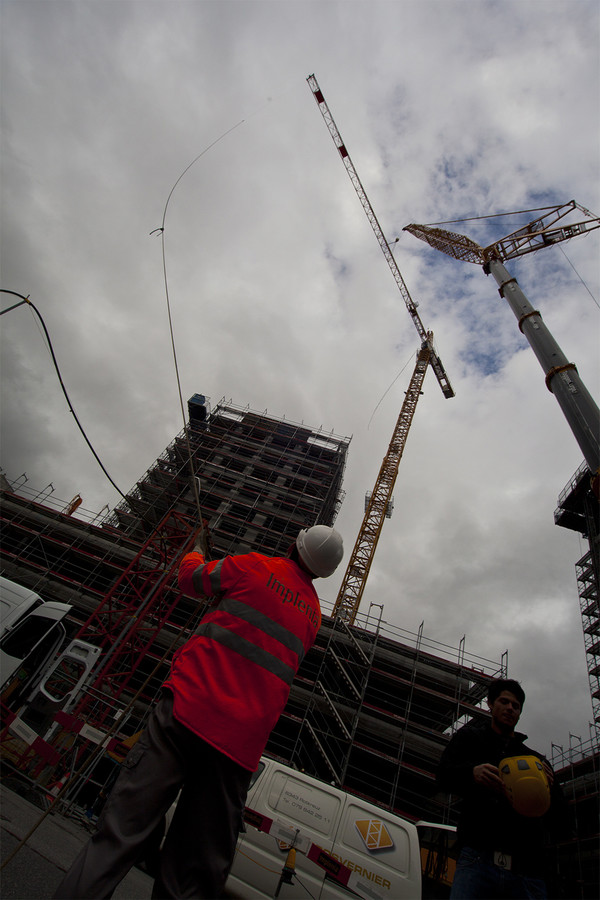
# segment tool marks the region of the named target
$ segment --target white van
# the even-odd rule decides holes
[[[263,757],[252,780],[246,803],[246,832],[240,835],[231,872],[227,882],[224,897],[263,900],[277,896],[285,900],[306,900],[308,896],[322,900],[348,899],[354,893],[368,900],[419,900],[422,896],[422,857],[417,825],[363,800],[267,757]],[[284,873],[291,845],[296,849],[295,860],[290,859],[293,870]],[[428,823],[428,831],[436,827]],[[441,897],[448,891],[442,887]]]
[[[80,689],[101,653],[100,649],[80,639],[72,640],[57,657],[66,640],[66,631],[63,620],[73,607],[65,603],[44,600],[32,590],[0,576],[0,690],[2,702],[14,711],[19,710],[20,718],[11,723],[11,729],[17,732],[21,721],[30,726],[40,735],[52,726],[54,715],[59,709],[67,710],[75,701]]]
[[[0,685],[4,699],[9,684],[18,674],[18,683],[13,686],[13,693],[18,688],[20,696],[52,658],[66,637],[66,632],[62,621],[72,608],[66,603],[45,601],[32,590],[0,576]]]

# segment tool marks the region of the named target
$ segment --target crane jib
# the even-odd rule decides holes
[[[424,326],[417,310],[417,305],[412,299],[371,204],[335,122],[315,77],[311,75],[307,80],[325,122],[369,221],[407,307],[422,343],[427,341],[427,330]],[[445,397],[450,398],[455,396],[454,392],[439,356],[432,350],[430,363]]]

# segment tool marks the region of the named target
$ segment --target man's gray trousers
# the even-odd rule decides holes
[[[142,736],[129,753],[100,818],[97,832],[82,850],[54,894],[56,900],[102,900],[108,898],[133,865],[140,860],[180,790],[181,794],[161,852],[152,898],[218,898],[222,892],[233,859],[251,773],[209,745],[175,720],[172,714],[173,696],[166,690],[153,712]]]

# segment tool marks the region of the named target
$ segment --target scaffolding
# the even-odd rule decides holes
[[[552,743],[552,764],[569,806],[573,835],[558,846],[557,851],[559,871],[566,883],[576,886],[578,897],[593,900],[599,895],[600,875],[598,864],[598,849],[600,841],[600,731],[597,724],[590,724],[590,738],[586,739],[576,735],[569,734],[570,747],[566,748]]]
[[[209,519],[216,556],[245,551],[285,552],[300,528],[318,522],[333,524],[342,498],[342,482],[349,439],[222,401],[211,411],[207,398],[196,394],[189,400],[189,422],[111,514],[94,523],[67,514],[68,504],[57,509],[8,489],[2,492],[2,574],[36,590],[46,599],[71,603],[70,632],[101,648],[102,655],[75,704],[37,732],[43,740],[25,746],[14,732],[4,734],[3,756],[42,789],[89,760],[82,788],[74,786],[68,797],[85,806],[106,790],[127,749],[139,733],[169,671],[172,653],[194,630],[206,605],[179,593],[174,575],[178,558],[188,546],[198,518],[189,476],[200,476],[200,505]],[[422,624],[417,634],[388,625],[379,606],[377,617],[359,613],[354,623],[344,622],[325,604],[322,626],[291,687],[288,703],[269,740],[267,752],[291,765],[410,818],[452,819],[453,813],[435,793],[435,770],[444,747],[457,726],[467,719],[488,716],[484,703],[490,679],[506,673],[506,659],[495,662],[466,654],[464,637],[457,648],[428,640]],[[98,757],[96,748],[106,743],[106,751]],[[188,441],[192,449],[192,471],[189,464]]]
[[[76,706],[58,720],[49,737],[64,759],[80,759],[94,747],[93,737],[111,732],[117,746],[135,738],[168,674],[172,653],[188,636],[203,614],[204,604],[179,594],[174,576],[177,559],[188,544],[197,521],[186,442],[191,443],[194,474],[201,475],[201,506],[210,519],[216,555],[242,551],[284,552],[299,528],[316,522],[333,523],[342,497],[342,480],[349,439],[222,401],[213,409],[201,394],[189,399],[189,421],[112,514],[93,522],[67,514],[69,507],[44,494],[27,497],[7,488],[2,493],[2,574],[36,590],[46,599],[71,603],[70,632],[102,648],[102,657]],[[468,719],[488,716],[484,703],[490,679],[507,673],[506,656],[496,663],[466,654],[464,636],[456,648],[428,640],[422,624],[417,634],[389,626],[380,615],[360,614],[352,625],[324,608],[323,625],[292,686],[288,703],[271,736],[267,751],[281,760],[409,817],[453,820],[454,810],[435,795],[435,770],[444,747],[455,729]],[[21,747],[21,759],[43,784],[57,775],[47,759]],[[118,761],[104,762],[97,773],[99,785]]]
[[[418,633],[396,628],[379,618],[359,613],[352,627],[336,616],[325,616],[315,644],[306,657],[292,686],[288,703],[267,744],[269,753],[308,773],[413,820],[431,817],[443,822],[455,817],[444,798],[435,793],[435,772],[442,752],[461,719],[486,718],[490,714],[483,704],[491,679],[506,676],[506,656],[499,662],[465,654],[464,641],[457,648],[427,639],[421,626]]]
[[[576,563],[576,575],[579,598],[589,683],[595,722],[600,727],[600,611],[599,594],[600,572],[600,530],[598,498],[593,489],[590,470],[587,464],[583,463],[574,474],[559,496],[554,518],[557,525],[576,531],[588,540],[588,550]]]
[[[3,517],[9,540],[2,548],[2,573],[34,588],[47,599],[67,598],[72,605],[71,633],[103,647],[103,656],[76,705],[65,714],[58,714],[47,736],[51,746],[25,746],[13,732],[4,734],[2,753],[42,790],[89,758],[91,770],[85,774],[83,793],[76,786],[67,798],[84,805],[105,790],[129,743],[142,728],[152,704],[167,677],[172,653],[193,632],[207,605],[179,594],[174,581],[175,560],[185,549],[192,530],[190,519],[174,510],[140,546],[110,525],[98,526],[76,520],[8,491],[2,495]],[[443,803],[432,796],[435,769],[443,748],[461,717],[486,716],[481,704],[491,678],[505,672],[505,664],[465,655],[464,639],[457,648],[427,640],[421,627],[418,634],[391,626],[379,617],[359,614],[353,627],[342,621],[324,604],[323,625],[292,686],[288,703],[271,736],[266,752],[296,767],[412,818],[447,817]],[[110,739],[102,759],[93,756],[97,746],[108,735]],[[35,716],[25,716],[25,722],[35,727]]]
[[[342,482],[350,439],[257,412],[222,399],[212,412],[204,395],[196,394],[188,401],[189,423],[114,511],[107,524],[140,540],[171,508],[192,516],[194,499],[190,479],[192,475],[201,477],[200,504],[204,515],[208,518],[215,547],[221,554],[254,550],[274,554],[285,551],[300,528],[317,523],[333,525],[343,499]]]

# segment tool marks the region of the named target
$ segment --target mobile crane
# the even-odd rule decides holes
[[[342,581],[332,614],[349,625],[353,624],[360,604],[385,518],[391,505],[391,498],[400,462],[428,366],[432,368],[447,400],[455,395],[441,361],[434,347],[432,332],[426,330],[417,310],[417,304],[413,301],[388,243],[316,79],[314,74],[306,79],[375,234],[421,340],[415,366],[395,428],[371,495],[367,502],[363,520]]]
[[[487,246],[481,247],[469,237],[432,226],[412,224],[403,229],[453,258],[482,265],[484,273],[493,275],[499,287],[499,293],[508,303],[518,321],[519,329],[527,339],[543,369],[548,390],[554,394],[587,462],[597,487],[600,468],[600,412],[578,373],[576,365],[567,358],[544,323],[540,312],[532,307],[515,279],[505,268],[504,262],[600,228],[600,219],[572,199],[570,202],[547,208],[543,215]],[[584,216],[582,220],[568,224],[561,220],[576,211]]]

